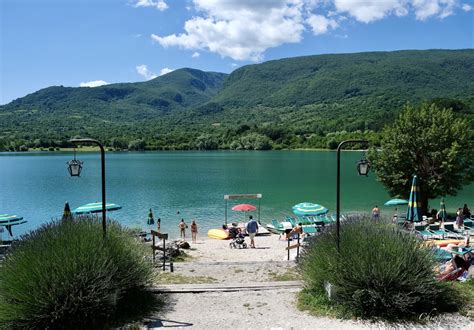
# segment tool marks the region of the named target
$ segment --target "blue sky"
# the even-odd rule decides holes
[[[0,0],[0,104],[5,104],[16,98],[52,85],[77,86],[93,86],[108,83],[144,81],[178,68],[190,67],[208,71],[230,72],[243,65],[281,58],[316,54],[436,48],[453,49],[474,48],[474,0],[230,0]]]

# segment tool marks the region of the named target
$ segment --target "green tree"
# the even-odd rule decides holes
[[[202,150],[213,150],[218,149],[218,143],[217,139],[213,136],[209,134],[201,134],[196,140],[195,144],[197,149]]]
[[[421,207],[423,213],[427,214],[428,200],[445,195],[455,195],[457,191],[474,179],[474,168],[472,164],[472,155],[473,147],[471,134],[467,120],[457,118],[450,109],[440,109],[436,105],[423,104],[418,108],[408,105],[393,124],[387,126],[382,130],[381,150],[370,149],[368,156],[380,181],[386,186],[392,195],[398,195],[408,198],[412,177],[415,173],[419,178]]]
[[[138,140],[134,140],[129,143],[128,148],[129,150],[133,150],[135,151],[140,150],[144,150],[146,146],[146,144],[144,140],[140,139]]]

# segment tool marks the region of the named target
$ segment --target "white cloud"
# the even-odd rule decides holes
[[[109,83],[103,80],[96,80],[94,81],[82,82],[80,83],[80,87],[96,87],[105,85],[109,84]]]
[[[302,12],[303,6],[303,0],[273,0],[269,1],[235,0],[220,1],[212,0],[193,0],[195,7],[203,16],[196,16],[185,22],[184,33],[165,36],[152,34],[152,39],[164,47],[176,46],[192,50],[206,49],[219,55],[237,60],[244,60],[259,61],[263,59],[263,53],[266,49],[286,43],[296,43],[301,41],[304,28],[304,21]]]
[[[134,7],[154,7],[159,10],[162,11],[166,10],[168,7],[168,6],[164,0],[135,0],[134,3]]]
[[[145,64],[140,65],[136,66],[136,72],[147,80],[153,79],[157,77],[157,75],[150,71],[149,70]]]
[[[453,14],[455,7],[457,3],[457,0],[413,0],[413,7],[415,11],[416,18],[420,20],[425,20],[432,16],[436,16],[440,18],[444,18],[449,16]]]
[[[175,70],[173,69],[171,69],[166,67],[162,69],[161,68],[159,76],[161,76],[171,72]]]
[[[195,15],[184,23],[184,32],[167,35],[152,34],[151,39],[164,47],[177,47],[194,51],[205,50],[239,61],[261,61],[264,57],[264,53],[267,49],[290,43],[298,43],[302,40],[304,32],[310,30],[317,36],[339,28],[344,22],[350,18],[359,22],[370,23],[391,16],[399,17],[412,15],[418,20],[422,21],[434,17],[442,19],[454,14],[455,10],[462,10],[468,11],[473,8],[467,4],[462,5],[460,0],[259,0],[188,0],[185,6],[192,6],[195,11]]]
[[[431,17],[444,18],[454,14],[455,7],[459,7],[459,0],[373,0],[333,0],[335,9],[340,13],[347,13],[358,21],[368,23],[385,18],[390,15],[401,16],[405,16],[414,11],[416,19],[423,21]]]
[[[338,25],[337,21],[333,19],[329,19],[324,16],[320,15],[311,15],[307,18],[307,22],[310,26],[314,34],[317,35],[323,34],[327,33],[330,28],[334,29],[338,27]]]
[[[381,19],[392,13],[398,16],[403,16],[408,15],[407,0],[365,0],[361,1],[359,0],[334,0],[334,5],[337,11],[347,13],[354,17],[358,21],[366,23]]]
[[[194,52],[191,57],[193,58],[197,58],[200,57],[200,53],[198,52]]]

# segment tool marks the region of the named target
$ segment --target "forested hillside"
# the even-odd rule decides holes
[[[426,51],[407,51],[308,56],[271,61],[242,67],[228,75],[189,69],[181,69],[146,82],[115,84],[92,88],[48,87],[0,107],[0,149],[15,150],[37,147],[41,148],[67,146],[67,140],[73,136],[95,137],[104,141],[112,149],[214,149],[218,148],[255,149],[313,147],[333,147],[343,138],[363,136],[377,142],[377,132],[401,110],[404,104],[428,101],[452,108],[461,115],[472,119],[474,104],[474,50],[430,50]]]

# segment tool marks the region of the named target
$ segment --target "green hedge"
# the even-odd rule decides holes
[[[402,231],[390,224],[366,219],[352,219],[342,225],[340,235],[341,241],[339,254],[336,248],[336,235],[335,226],[330,226],[319,236],[314,238],[303,252],[301,266],[307,294],[313,292],[315,299],[320,299],[326,280],[337,288],[337,298],[330,303],[336,307],[345,310],[346,315],[367,318],[397,319],[404,318],[413,318],[425,313],[452,311],[460,306],[456,295],[446,284],[436,281],[434,272],[435,260],[431,250],[425,248],[415,236]],[[308,306],[308,294],[304,297]]]
[[[110,221],[107,228],[107,238],[103,240],[101,222],[95,217],[82,217],[69,221],[53,221],[26,235],[14,246],[0,268],[0,327],[31,328],[73,328],[102,327],[116,317],[114,313],[128,303],[123,297],[130,295],[149,283],[152,273],[151,265],[144,260],[143,247],[123,228],[116,222]]]

